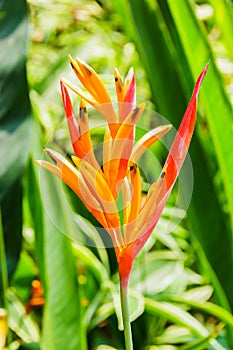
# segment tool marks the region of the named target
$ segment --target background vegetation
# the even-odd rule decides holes
[[[180,222],[184,214],[181,208],[172,209],[175,203],[175,194],[171,198],[155,231],[134,265],[130,288],[131,314],[135,349],[233,349],[233,319],[231,312],[233,305],[233,154],[233,116],[232,112],[233,90],[233,3],[226,0],[144,0],[95,1],[83,0],[14,0],[0,0],[0,199],[1,207],[0,244],[1,272],[0,287],[1,291],[0,306],[8,311],[8,349],[46,349],[51,350],[68,349],[123,349],[122,323],[119,312],[119,297],[117,268],[113,250],[100,248],[101,238],[95,228],[87,223],[94,221],[73,195],[52,176],[37,169],[33,160],[42,158],[42,149],[49,141],[64,150],[70,148],[59,88],[60,77],[73,78],[67,59],[68,54],[83,58],[100,73],[114,99],[113,69],[118,67],[123,77],[130,66],[134,67],[137,80],[137,102],[146,101],[147,105],[167,118],[177,127],[185,110],[196,78],[206,63],[210,61],[209,71],[200,92],[198,121],[190,152],[194,174],[194,186],[192,199],[186,217]],[[45,306],[30,309],[32,283],[34,279],[42,281]],[[93,136],[97,143],[101,139],[103,130],[94,128]],[[0,317],[0,343],[7,332]],[[164,150],[158,146],[152,150],[163,160]],[[174,223],[174,232],[165,233],[168,223]],[[90,247],[78,243],[86,240],[86,234],[92,243]],[[144,127],[149,128],[152,121],[147,117]],[[64,193],[69,199],[69,208],[64,201]],[[72,241],[64,235],[73,236]],[[92,127],[97,121],[93,118]]]

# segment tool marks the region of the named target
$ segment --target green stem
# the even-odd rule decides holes
[[[125,344],[125,350],[133,350],[132,332],[131,331],[130,317],[128,301],[128,282],[129,278],[121,278],[120,276],[120,286],[121,304],[122,314],[124,330]]]
[[[80,326],[80,349],[85,350],[89,349],[88,348],[87,341],[87,324],[83,321],[85,316],[85,307],[82,305],[81,300],[83,300],[85,298],[84,287],[83,285],[84,283],[82,279],[83,276],[80,274],[78,278],[78,282],[79,284],[78,289],[80,304],[80,320],[79,318]]]

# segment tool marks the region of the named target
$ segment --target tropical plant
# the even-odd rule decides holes
[[[178,1],[166,0],[128,1],[48,0],[13,1],[1,0],[0,5],[0,135],[1,149],[0,192],[1,208],[0,243],[1,273],[0,349],[6,340],[8,349],[123,349],[124,345],[117,266],[113,248],[106,249],[96,221],[77,197],[52,174],[36,167],[34,160],[41,159],[43,146],[69,152],[70,143],[66,125],[58,81],[64,76],[72,80],[72,71],[67,65],[67,54],[80,57],[94,67],[107,87],[110,95],[114,100],[114,84],[111,73],[116,65],[124,72],[134,65],[137,84],[137,102],[146,101],[147,106],[163,115],[168,121],[178,127],[191,95],[195,80],[206,63],[210,61],[207,76],[201,88],[198,104],[197,126],[192,139],[190,154],[194,174],[193,193],[187,214],[185,214],[190,192],[190,179],[186,182],[185,166],[180,182],[183,186],[175,187],[156,227],[139,255],[135,259],[129,286],[129,309],[135,349],[229,349],[233,348],[232,289],[233,256],[232,249],[232,153],[232,50],[231,46],[232,24],[232,3],[226,0]],[[99,116],[88,107],[91,135],[98,156],[98,145],[105,133]],[[147,194],[150,179],[155,179],[160,169],[152,165],[149,154],[144,154],[143,163],[148,171],[148,178],[143,175],[142,191]],[[145,131],[155,127],[153,119],[155,114],[148,113],[136,133],[136,141],[140,139]],[[150,150],[164,164],[168,151],[158,141]],[[182,196],[186,203],[184,209],[175,206],[181,187],[186,197]],[[161,122],[161,116],[157,114],[155,120]],[[78,99],[73,96],[74,107]]]

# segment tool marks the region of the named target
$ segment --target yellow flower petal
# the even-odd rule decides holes
[[[143,153],[153,144],[163,136],[170,130],[171,130],[172,126],[170,123],[169,125],[165,125],[157,127],[153,129],[147,133],[140,139],[137,142],[134,147],[131,155],[130,160],[135,163],[139,160]]]
[[[94,90],[97,97],[97,102],[101,104],[104,103],[111,103],[111,99],[107,90],[103,82],[100,78],[98,74],[94,71],[94,69],[89,66],[78,58],[76,58],[76,61],[83,75],[85,80],[85,85],[82,81],[83,84],[90,93],[89,87],[93,90]]]
[[[4,350],[5,348],[7,336],[8,330],[7,317],[7,313],[5,309],[1,308],[0,309],[0,350]]]
[[[131,186],[127,177],[125,177],[122,182],[121,191],[122,189],[123,205],[123,219],[124,217],[123,224],[123,228],[128,222],[128,221],[130,213],[132,196]],[[124,236],[125,238],[125,233]]]
[[[48,170],[52,172],[64,181],[76,194],[83,202],[87,208],[100,223],[104,227],[108,227],[108,225],[104,215],[102,211],[102,208],[100,204],[94,197],[87,186],[85,181],[79,171],[75,168],[61,155],[57,152],[49,149],[45,149],[46,153],[48,153],[51,158],[57,163],[55,165],[46,161],[41,160],[37,160],[36,163]]]
[[[67,80],[63,78],[62,80],[63,84],[70,88],[70,89],[81,97],[93,106],[95,107],[98,103],[89,92],[85,92],[81,89],[73,84]]]
[[[118,211],[112,193],[109,188],[105,180],[101,169],[98,171],[94,168],[88,163],[83,160],[79,168],[81,173],[87,184],[91,192],[96,199],[100,204],[102,208],[106,218],[109,228],[114,228],[116,229],[120,227],[120,221]]]
[[[129,175],[132,194],[131,207],[129,219],[128,222],[135,220],[137,217],[140,209],[141,201],[141,182],[140,171],[136,164],[132,164],[131,166],[130,164],[130,171]]]
[[[129,244],[131,237],[131,233],[134,229],[135,225],[137,225],[137,220],[140,209],[141,203],[141,182],[140,173],[139,169],[136,164],[131,164],[130,167],[130,171],[127,177],[129,182],[131,195],[131,198],[128,217],[125,218],[124,223],[125,224],[124,228],[124,232],[125,242]]]
[[[80,133],[80,137],[78,141],[79,145],[78,146],[82,147],[84,155],[86,156],[82,157],[82,158],[89,162],[91,165],[97,169],[99,169],[99,165],[97,161],[93,150],[90,132],[88,118],[87,110],[86,109],[86,105],[83,99],[81,99],[80,104],[78,123]]]
[[[111,103],[109,103],[99,104],[93,97],[89,92],[85,92],[81,89],[73,84],[67,80],[63,78],[62,80],[63,84],[70,88],[70,89],[81,97],[86,101],[89,103],[99,111],[101,115],[105,116],[103,117],[107,120],[113,138],[115,137],[116,131],[119,129],[115,127],[118,125],[116,113]]]
[[[77,64],[69,54],[68,58],[70,62],[71,66],[73,69],[77,77],[80,81],[82,84],[93,97],[98,103],[98,94],[95,89],[89,81],[89,79],[86,79],[86,77],[84,73],[82,71],[81,66],[80,68],[78,61]]]
[[[110,130],[108,126],[107,125],[104,136],[103,151],[103,163],[104,177],[107,183],[109,183],[109,162],[111,151],[112,144],[113,140],[111,136]]]
[[[159,211],[158,210],[161,204],[165,197],[169,195],[167,190],[166,179],[166,175],[167,167],[164,167],[157,181],[151,185],[143,205],[139,212],[136,222],[136,224],[132,230],[132,226],[129,231],[129,242],[139,238],[140,233],[144,233],[142,232],[147,229],[148,223],[152,222],[153,217],[155,217],[155,213]]]
[[[109,185],[111,189],[115,196],[117,196],[117,184],[119,184],[121,180],[125,177],[127,169],[127,163],[130,156],[133,145],[133,140],[130,136],[134,129],[136,123],[142,114],[145,108],[145,104],[143,103],[132,111],[130,113],[123,123],[120,126],[117,132],[115,139],[113,140],[111,153],[110,151],[109,156],[109,160],[107,161]]]
[[[48,170],[53,173],[57,176],[61,178],[62,177],[61,174],[61,170],[55,165],[50,162],[43,160],[35,160],[35,163]]]
[[[124,98],[125,90],[124,91],[124,86],[121,79],[120,75],[116,67],[114,71],[115,84],[117,96],[118,102],[119,103],[123,102]]]
[[[143,112],[146,106],[146,104],[145,103],[141,103],[141,104],[131,111],[122,124],[120,124],[120,126],[117,132],[115,139],[128,139],[129,136],[133,129]]]

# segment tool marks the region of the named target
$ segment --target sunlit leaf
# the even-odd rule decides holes
[[[187,328],[174,325],[167,327],[164,331],[160,336],[156,337],[156,343],[159,344],[170,344],[168,343],[175,344],[184,343],[189,341],[193,339],[193,337],[191,333]]]
[[[182,293],[181,296],[184,300],[187,300],[196,301],[200,303],[203,303],[210,299],[211,295],[213,294],[213,290],[212,286],[208,285],[204,286],[203,286],[190,289],[189,290]]]
[[[198,341],[203,341],[203,338],[208,339],[209,343],[214,345],[216,349],[223,350],[222,346],[214,339],[212,339],[207,329],[196,319],[191,315],[185,311],[175,305],[165,302],[159,302],[145,298],[145,308],[147,312],[152,313],[164,317],[178,325],[183,326],[188,328],[192,334],[197,336],[201,339]]]
[[[158,251],[159,252],[152,252],[144,256],[139,257],[135,262],[134,267],[131,278],[130,285],[134,288],[147,295],[153,295],[164,292],[168,292],[174,290],[181,292],[184,290],[187,283],[187,277],[185,272],[183,263],[184,255],[181,253],[175,253],[167,251],[162,252]]]
[[[227,311],[223,308],[217,305],[210,302],[204,302],[204,303],[199,301],[186,299],[185,297],[173,296],[175,297],[171,297],[171,299],[177,302],[186,304],[192,307],[206,312],[218,318],[222,321],[229,325],[231,327],[233,327],[233,316]]]
[[[106,302],[100,307],[99,307],[96,313],[93,318],[89,324],[88,329],[89,330],[93,329],[95,327],[100,324],[113,314],[114,314],[114,306],[112,302]]]
[[[38,325],[35,319],[32,314],[26,314],[25,307],[16,295],[15,290],[11,289],[8,293],[9,297],[9,323],[10,327],[20,338],[26,342],[39,342],[40,338],[40,333]]]

